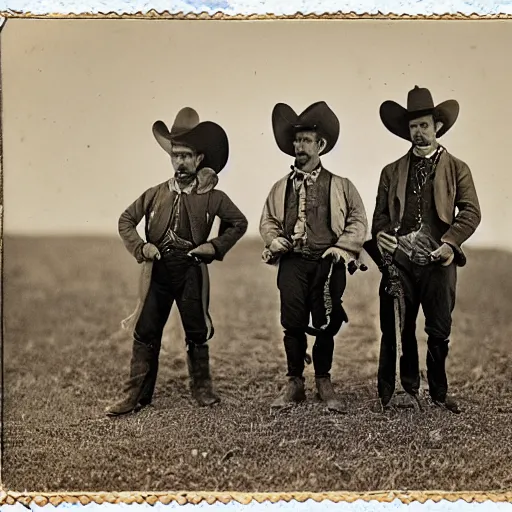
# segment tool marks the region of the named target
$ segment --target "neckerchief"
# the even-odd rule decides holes
[[[317,168],[310,172],[305,172],[291,165],[292,172],[293,171],[290,177],[293,180],[294,188],[298,193],[298,217],[294,229],[294,233],[292,237],[296,251],[299,250],[305,243],[307,238],[306,225],[306,201],[307,187],[315,183],[321,171],[321,164]]]

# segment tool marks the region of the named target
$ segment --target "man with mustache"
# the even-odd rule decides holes
[[[460,412],[457,402],[447,394],[448,388],[445,364],[448,353],[456,291],[457,266],[465,266],[466,258],[461,246],[475,231],[481,220],[480,206],[470,170],[467,164],[453,156],[437,141],[455,124],[459,111],[459,103],[452,99],[435,106],[429,89],[416,87],[408,93],[407,109],[392,101],[386,101],[380,107],[380,118],[390,132],[412,144],[406,155],[384,167],[380,177],[372,226],[372,236],[382,255],[389,254],[398,273],[403,294],[402,351],[400,362],[400,375],[403,388],[412,397],[417,398],[420,384],[416,324],[420,305],[425,315],[425,330],[428,336],[427,371],[430,397],[434,403],[456,413]],[[382,405],[387,407],[394,392],[396,356],[394,309],[393,299],[385,292],[386,280],[384,272],[380,292],[380,311],[382,335],[378,376],[378,390]]]
[[[336,144],[339,134],[339,120],[325,102],[316,102],[298,116],[288,105],[280,103],[275,106],[272,115],[274,136],[280,150],[296,159],[290,172],[274,184],[265,202],[260,223],[260,233],[265,244],[264,261],[279,264],[278,281],[281,303],[281,323],[284,330],[284,344],[287,361],[287,383],[284,390],[272,404],[274,408],[305,400],[304,379],[303,375],[307,346],[307,333],[316,335],[312,353],[318,397],[325,402],[330,410],[341,412],[344,407],[333,391],[330,374],[334,348],[334,338],[347,318],[341,302],[345,290],[347,265],[357,260],[368,230],[365,210],[358,192],[349,179],[333,174],[322,165],[320,156],[328,153]],[[311,317],[313,326],[308,326]]]
[[[161,120],[153,124],[153,133],[160,146],[169,154],[175,173],[171,179],[147,190],[123,212],[119,220],[119,233],[127,249],[142,266],[139,303],[134,313],[124,321],[124,327],[133,331],[133,348],[130,373],[123,398],[107,409],[107,415],[116,416],[137,410],[151,403],[156,382],[162,334],[174,301],[179,310],[184,330],[191,391],[199,405],[213,405],[220,400],[213,390],[210,373],[208,341],[213,337],[214,331],[209,312],[209,284],[207,264],[222,259],[245,233],[247,228],[247,219],[226,194],[216,188],[219,173],[227,163],[229,150],[227,135],[219,125],[210,121],[200,122],[197,112],[190,108],[183,108],[177,115],[170,132]],[[219,235],[208,241],[215,217],[220,217]],[[144,241],[139,235],[136,228],[144,216],[146,220]]]

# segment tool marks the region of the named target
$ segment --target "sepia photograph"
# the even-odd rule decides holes
[[[512,43],[511,21],[343,19],[335,20],[264,20],[8,19],[0,33],[3,167],[3,421],[2,487],[17,492],[243,492],[503,491],[512,489],[512,215],[510,161],[512,61],[505,56]]]

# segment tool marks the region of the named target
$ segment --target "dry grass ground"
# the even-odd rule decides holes
[[[182,330],[175,310],[164,335],[160,371],[154,405],[138,414],[116,419],[105,418],[103,409],[117,394],[127,373],[131,347],[130,335],[119,331],[119,321],[134,308],[139,268],[118,239],[36,239],[8,238],[5,242],[5,364],[4,485],[11,490],[47,491],[158,490],[302,491],[404,489],[484,490],[512,488],[512,429],[512,254],[494,251],[470,251],[468,266],[459,272],[458,300],[448,369],[452,389],[464,408],[464,414],[455,415],[436,409],[385,416],[373,413],[378,347],[377,270],[350,277],[344,302],[351,321],[337,338],[333,374],[337,390],[349,406],[349,415],[330,415],[314,398],[312,368],[307,367],[308,403],[276,415],[268,406],[283,381],[285,363],[279,323],[275,269],[260,263],[260,241],[242,241],[221,264],[211,265],[212,313],[217,333],[211,344],[213,376],[224,402],[214,409],[197,409],[189,398]],[[420,335],[422,364],[424,368],[425,338]]]

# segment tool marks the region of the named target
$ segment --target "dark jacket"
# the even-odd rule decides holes
[[[481,212],[478,198],[469,166],[444,150],[437,165],[434,181],[434,200],[437,213],[440,219],[450,227],[440,240],[454,248],[456,264],[463,267],[466,263],[466,258],[461,246],[475,231],[481,220]],[[389,231],[399,226],[404,214],[406,188],[409,169],[410,151],[398,160],[384,167],[381,173],[372,224],[372,238],[380,231]]]
[[[226,194],[212,187],[203,193],[193,193],[189,195],[183,195],[182,200],[185,204],[185,209],[189,217],[192,234],[192,242],[197,246],[208,241],[215,247],[216,254],[215,259],[222,260],[226,254],[245,233],[248,225],[247,219]],[[122,213],[119,219],[118,228],[120,235],[126,248],[136,259],[141,264],[144,260],[142,249],[145,242],[139,235],[136,229],[141,220],[145,217],[145,227],[146,241],[157,245],[167,229],[172,207],[176,192],[170,190],[168,180],[147,190]],[[216,215],[221,220],[218,237],[208,240]]]

